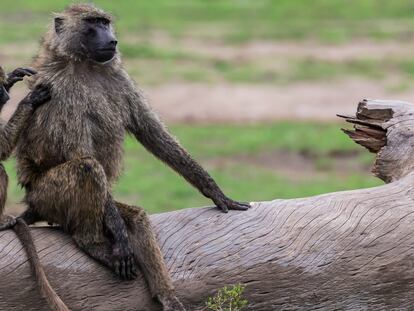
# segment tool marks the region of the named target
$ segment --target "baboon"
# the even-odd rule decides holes
[[[112,17],[107,13],[89,4],[78,4],[69,7],[61,13],[56,15],[51,26],[43,38],[40,51],[34,62],[34,67],[39,73],[33,80],[34,84],[45,84],[51,87],[51,103],[36,110],[18,140],[16,151],[19,181],[26,191],[25,200],[29,208],[21,217],[29,224],[42,220],[60,225],[65,232],[71,234],[78,246],[88,254],[110,268],[122,278],[130,279],[136,277],[136,266],[140,267],[149,286],[151,295],[163,305],[163,310],[185,310],[176,296],[159,247],[147,216],[143,209],[113,201],[111,187],[120,175],[123,152],[123,143],[126,133],[132,134],[146,149],[171,167],[226,213],[229,209],[248,210],[249,204],[236,202],[225,195],[212,178],[184,149],[168,132],[165,126],[151,108],[141,92],[122,66],[112,25]]]
[[[9,229],[13,229],[21,241],[23,246],[26,251],[33,270],[41,294],[46,299],[51,310],[58,311],[70,311],[69,310],[50,285],[41,264],[28,226],[23,219],[13,217],[8,215],[4,215],[5,204],[7,196],[8,176],[3,165],[0,162],[0,231]],[[11,154],[16,144],[17,140],[33,111],[50,99],[50,94],[47,87],[39,85],[20,102],[15,112],[6,125],[0,127],[0,161],[6,160]],[[30,76],[37,73],[29,68],[18,68],[6,76],[3,69],[0,66],[0,111],[9,99],[9,91],[16,82],[22,80],[26,76]]]
[[[38,88],[25,97],[19,104],[15,112],[7,124],[0,126],[0,161],[3,161],[10,157],[11,154],[16,145],[17,140],[23,128],[28,121],[29,117],[38,106],[50,99],[50,95],[47,89],[43,88]],[[36,73],[32,69],[26,68],[18,68],[6,76],[6,75],[2,67],[0,67],[0,112],[5,104],[10,98],[8,93],[15,83],[22,80],[26,76],[30,76]],[[15,218],[4,214],[5,204],[7,197],[8,176],[2,163],[0,163],[0,230],[5,230],[13,227],[17,223]]]

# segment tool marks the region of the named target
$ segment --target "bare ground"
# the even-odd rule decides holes
[[[357,102],[365,98],[395,98],[408,101],[414,99],[414,89],[397,94],[388,91],[377,82],[362,80],[349,80],[329,83],[317,84],[303,83],[285,86],[235,85],[224,84],[220,85],[190,84],[178,84],[168,85],[147,89],[146,91],[153,105],[167,121],[174,122],[253,122],[257,122],[281,120],[313,120],[330,121],[336,119],[336,114],[354,114]]]
[[[285,41],[281,42],[269,41],[252,41],[238,45],[223,45],[223,43],[216,41],[202,41],[198,40],[193,37],[183,39],[178,43],[163,35],[155,36],[154,41],[157,45],[165,47],[174,46],[178,46],[185,51],[191,52],[210,57],[229,60],[256,60],[260,58],[309,58],[322,59],[332,61],[343,61],[359,59],[375,59],[387,57],[393,57],[412,56],[412,51],[414,47],[414,41],[410,40],[402,41],[383,41],[361,40],[340,44],[325,44],[313,41]],[[127,38],[133,42],[135,38]]]
[[[360,80],[350,80],[320,83],[302,83],[284,86],[252,85],[242,85],[222,84],[218,85],[183,83],[177,83],[153,87],[147,87],[145,91],[152,105],[161,115],[166,122],[228,122],[241,123],[268,122],[280,120],[312,120],[329,121],[336,120],[336,114],[354,114],[358,102],[365,98],[395,99],[410,101],[414,101],[414,88],[406,91],[397,93],[388,91],[384,85],[378,81]],[[15,104],[22,98],[27,91],[20,85],[12,93],[12,99],[3,110],[2,114],[6,119],[14,110]]]

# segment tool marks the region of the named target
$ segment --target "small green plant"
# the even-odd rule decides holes
[[[224,287],[218,291],[216,295],[213,297],[208,298],[206,305],[208,310],[215,311],[239,311],[243,309],[247,305],[248,301],[243,298],[243,294],[245,287],[240,284],[238,284],[231,287]]]

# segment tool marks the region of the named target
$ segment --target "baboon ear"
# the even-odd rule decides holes
[[[54,24],[56,33],[59,34],[62,32],[63,28],[63,23],[64,19],[60,17],[56,17],[54,20]]]

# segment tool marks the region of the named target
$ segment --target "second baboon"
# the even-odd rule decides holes
[[[28,226],[24,220],[20,218],[16,218],[4,214],[5,205],[7,196],[8,176],[2,163],[0,163],[0,231],[9,229],[13,229],[19,238],[26,252],[34,273],[38,286],[40,292],[47,302],[51,310],[58,311],[70,311],[50,285],[41,264]],[[43,86],[38,86],[21,101],[13,115],[6,125],[0,127],[0,161],[6,160],[11,154],[16,144],[18,138],[23,128],[27,123],[34,110],[46,102],[50,99],[50,94],[48,88]],[[9,98],[9,92],[11,88],[17,81],[21,81],[26,76],[31,76],[37,72],[27,68],[18,68],[6,76],[3,69],[0,66],[0,112]]]
[[[25,200],[30,208],[21,216],[29,223],[42,220],[58,224],[71,235],[81,249],[113,270],[123,278],[134,278],[136,265],[140,267],[147,282],[152,296],[162,304],[164,310],[185,310],[176,295],[149,220],[143,209],[115,202],[111,193],[112,186],[120,174],[122,161],[124,136],[130,132],[149,151],[176,171],[226,213],[229,209],[247,210],[250,205],[232,200],[225,195],[212,178],[184,149],[168,132],[164,125],[153,111],[133,81],[122,67],[110,15],[90,5],[73,5],[58,15],[44,37],[40,52],[33,65],[39,72],[33,82],[51,85],[51,104],[40,107],[34,114],[18,141],[17,152],[19,182],[26,188]]]

